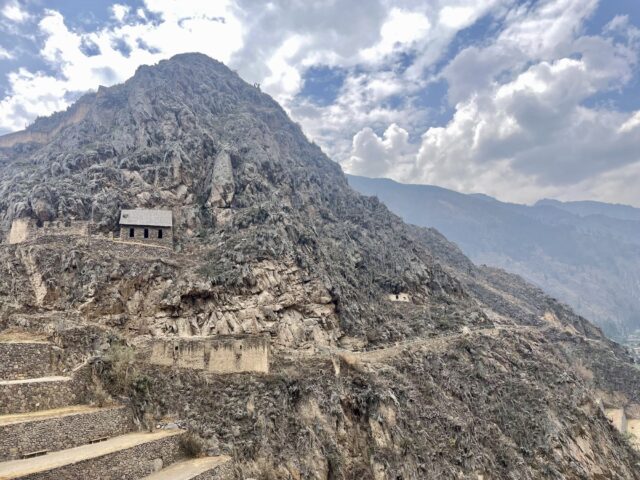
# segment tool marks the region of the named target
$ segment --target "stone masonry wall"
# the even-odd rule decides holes
[[[116,407],[46,419],[0,425],[0,461],[19,459],[22,455],[44,450],[53,451],[66,449],[85,444],[100,438],[117,436],[127,433],[133,428],[131,412],[128,407]]]
[[[270,348],[269,339],[263,336],[220,336],[218,337],[195,337],[157,338],[152,340],[150,345],[143,349],[144,355],[151,364],[199,370],[220,374],[231,373],[252,372],[269,373],[269,352]]]
[[[76,220],[72,221],[56,221],[46,222],[40,227],[36,226],[36,222],[30,218],[20,218],[13,221],[8,237],[8,243],[13,244],[21,243],[41,237],[52,236],[72,235],[73,236],[87,237],[89,233],[89,222]]]
[[[191,480],[220,480],[231,479],[236,478],[233,472],[233,462],[230,461],[226,463],[217,467],[213,470],[203,473],[192,478]]]
[[[12,222],[11,229],[8,236],[8,243],[13,244],[21,243],[27,241],[31,236],[33,227],[32,222],[27,219],[17,219]]]
[[[158,235],[159,227],[143,226],[131,226],[121,225],[120,230],[120,236],[119,234],[120,241],[127,242],[145,243],[169,247],[173,247],[173,233],[172,228],[166,227],[161,228],[163,233],[163,238],[159,240]],[[129,235],[130,228],[134,228],[134,236],[132,239]],[[144,232],[146,228],[148,231],[148,238],[144,238]]]
[[[110,480],[133,479],[138,479],[153,473],[160,466],[166,466],[180,459],[182,454],[179,444],[180,435],[174,435],[100,457],[71,464],[45,472],[23,476],[22,480],[67,480],[90,479]]]
[[[51,409],[78,404],[83,400],[80,390],[73,379],[63,381],[37,382],[9,382],[0,382],[0,414],[21,413]]]
[[[58,369],[62,360],[62,349],[45,342],[2,342],[0,345],[0,380],[10,380],[24,378],[32,378],[43,377],[54,374]]]

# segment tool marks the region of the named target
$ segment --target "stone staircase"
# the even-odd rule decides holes
[[[91,479],[114,480],[147,478],[152,479],[188,479],[209,480],[230,478],[230,457],[185,458],[180,440],[186,431],[178,429],[159,430],[151,433],[135,431],[131,410],[124,406],[95,407],[89,404],[90,396],[87,378],[88,366],[80,367],[66,376],[61,375],[63,352],[51,343],[38,339],[21,338],[12,340],[6,335],[0,335],[0,479],[59,480]]]

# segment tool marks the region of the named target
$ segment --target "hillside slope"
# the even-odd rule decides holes
[[[352,191],[339,167],[308,141],[275,102],[215,60],[189,53],[140,70],[126,83],[87,95],[67,112],[42,120],[0,146],[0,223],[6,237],[14,219],[31,218],[38,222],[92,220],[95,236],[44,236],[15,245],[0,244],[0,327],[74,335],[72,345],[84,355],[98,355],[98,373],[109,379],[109,357],[100,354],[120,342],[135,344],[140,337],[210,335],[230,333],[270,334],[273,349],[271,373],[211,376],[188,370],[174,370],[140,364],[129,383],[109,385],[115,395],[128,396],[142,423],[176,415],[204,438],[209,450],[234,456],[236,478],[479,478],[640,478],[638,454],[605,418],[594,399],[629,407],[639,404],[640,373],[621,348],[606,339],[596,327],[516,277],[475,266],[438,232],[406,225],[377,200]],[[172,208],[176,233],[176,251],[119,243],[98,235],[116,230],[120,208]]]
[[[467,195],[429,185],[404,185],[388,180],[349,176],[350,185],[363,194],[375,195],[404,220],[415,225],[436,228],[457,245],[475,262],[495,266],[520,275],[572,306],[578,312],[598,324],[610,337],[622,340],[640,328],[640,210],[631,207],[590,202],[563,202],[544,200],[532,206],[504,203],[483,195]]]

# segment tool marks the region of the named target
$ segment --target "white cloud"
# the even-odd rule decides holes
[[[533,200],[542,196],[606,198],[605,189],[629,184],[625,173],[638,176],[640,112],[621,112],[605,100],[589,103],[593,95],[607,95],[628,87],[637,77],[640,30],[623,14],[611,19],[600,34],[585,35],[584,24],[594,13],[599,0],[543,0],[519,3],[512,0],[441,0],[425,2],[410,0],[347,0],[295,2],[275,0],[263,5],[250,0],[190,1],[144,0],[144,6],[132,9],[124,1],[110,7],[114,21],[90,32],[71,29],[61,14],[53,10],[30,14],[11,1],[0,12],[15,23],[38,18],[39,55],[56,70],[52,75],[20,68],[9,76],[10,94],[0,102],[0,130],[17,130],[34,117],[67,107],[68,95],[123,81],[141,64],[151,64],[178,53],[197,50],[227,63],[250,82],[259,82],[327,152],[352,172],[392,177],[402,181],[436,183],[466,191],[481,191],[512,200]],[[304,89],[307,69],[320,66],[334,69],[343,81],[326,104],[318,104],[297,95]],[[442,68],[457,33],[490,14],[490,27]],[[443,121],[424,100],[444,80],[448,86],[447,98],[453,117]],[[612,189],[612,199],[633,195]],[[92,45],[97,54],[88,55],[85,45]],[[469,40],[467,32],[455,45]],[[0,49],[0,59],[12,54]]]
[[[12,88],[12,94],[0,101],[0,125],[11,131],[23,129],[27,123],[37,116],[44,116],[67,107],[67,102],[63,99],[66,92],[65,83],[52,77],[40,74],[35,74],[23,69],[10,73],[9,78]]]
[[[401,174],[411,173],[416,147],[409,143],[409,133],[395,124],[391,124],[380,138],[371,128],[365,128],[356,134],[353,139],[352,155],[348,162],[350,173],[374,176],[383,175],[391,169]]]
[[[623,123],[618,130],[618,134],[624,134],[632,132],[640,127],[640,111],[634,114]]]
[[[30,14],[26,10],[21,7],[17,1],[8,1],[0,11],[0,14],[6,18],[14,22],[18,23],[22,23],[26,21],[30,18]]]
[[[406,11],[395,8],[391,10],[387,19],[381,27],[380,32],[380,39],[378,43],[373,46],[362,50],[360,54],[363,59],[368,62],[381,62],[385,56],[393,52],[398,49],[404,49],[425,36],[430,27],[429,19],[423,13]]]
[[[263,89],[273,95],[302,125],[306,133],[321,144],[330,155],[343,163],[349,159],[354,134],[367,126],[381,132],[395,121],[413,132],[424,126],[432,111],[425,107],[418,109],[412,106],[412,98],[427,90],[432,80],[423,73],[441,59],[457,32],[491,10],[500,7],[511,0],[457,1],[459,9],[443,16],[451,21],[447,26],[441,22],[439,13],[443,7],[431,2],[399,4],[338,0],[320,8],[313,2],[305,2],[299,11],[294,4],[285,12],[277,2],[253,19],[257,30],[249,27],[245,47],[232,59],[242,75],[254,82],[268,77]],[[343,69],[347,75],[337,98],[330,105],[320,106],[294,97],[303,86],[304,71],[310,66],[318,64]],[[293,38],[304,38],[304,43],[284,57],[281,46]],[[398,64],[401,53],[411,57],[414,64],[404,71]],[[460,20],[455,22],[449,17],[458,13]]]
[[[131,9],[129,6],[121,4],[115,4],[111,6],[112,16],[119,22],[123,22],[125,18],[129,13]]]
[[[439,12],[439,20],[442,25],[455,29],[463,28],[471,23],[475,16],[474,8],[469,6],[446,6]]]
[[[14,58],[12,53],[0,46],[0,60],[5,59],[10,59]]]
[[[147,10],[163,17],[164,21],[156,25],[144,21],[107,27],[91,32],[80,32],[69,29],[63,16],[55,10],[45,10],[38,24],[39,34],[45,38],[39,55],[57,71],[52,75],[22,69],[9,75],[10,94],[1,101],[0,130],[9,131],[21,129],[38,115],[46,115],[67,107],[69,95],[95,89],[100,85],[110,85],[123,81],[132,75],[140,64],[152,64],[176,54],[191,51],[200,51],[220,60],[228,62],[232,54],[242,46],[242,27],[233,14],[229,5],[224,2],[194,2],[189,4],[189,8],[177,8],[174,2],[148,0]],[[89,55],[81,48],[85,42],[97,46],[99,54]],[[115,5],[113,12],[116,19],[123,19],[127,12]]]
[[[431,183],[469,192],[484,192],[508,200],[529,202],[544,196],[563,198],[590,198],[623,201],[640,204],[638,193],[629,193],[630,186],[637,181],[640,170],[640,112],[621,113],[609,107],[586,107],[585,101],[596,94],[616,91],[632,81],[638,62],[638,45],[635,26],[629,25],[628,17],[616,17],[599,36],[582,36],[582,24],[594,12],[595,0],[546,0],[532,9],[527,4],[512,10],[505,17],[504,27],[491,41],[480,47],[472,46],[459,53],[442,72],[450,85],[449,98],[455,108],[454,116],[445,126],[428,128],[423,135],[411,170],[406,167],[411,163],[405,152],[394,159],[395,150],[387,148],[383,157],[368,144],[366,149],[354,140],[351,159],[344,165],[349,169],[378,176],[387,176],[410,183]]]
[[[271,74],[263,80],[262,86],[281,101],[286,102],[299,92],[302,84],[302,79],[300,70],[291,65],[291,60],[301,51],[308,39],[302,35],[293,35],[283,42],[266,63]]]

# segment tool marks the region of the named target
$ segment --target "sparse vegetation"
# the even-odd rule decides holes
[[[180,446],[185,455],[189,457],[194,458],[200,457],[204,455],[204,442],[201,437],[197,434],[190,431],[183,434],[180,438]]]
[[[104,356],[104,360],[109,367],[108,372],[111,381],[119,391],[127,391],[135,379],[137,382],[137,372],[135,366],[135,350],[128,346],[120,344],[114,344]]]

